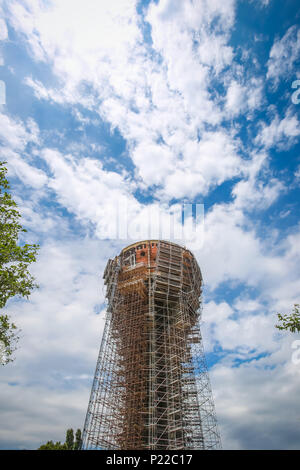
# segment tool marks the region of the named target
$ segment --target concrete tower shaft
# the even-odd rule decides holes
[[[173,243],[157,240],[148,240],[136,243],[123,249],[120,255],[108,261],[104,274],[108,304],[106,320],[83,435],[83,449],[201,449],[220,448],[220,441],[199,326],[200,302],[202,283],[201,271],[191,251]]]

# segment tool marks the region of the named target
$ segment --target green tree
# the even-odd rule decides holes
[[[16,295],[27,298],[33,289],[37,286],[33,277],[29,272],[28,268],[31,263],[36,261],[36,256],[39,246],[34,244],[24,244],[22,247],[19,243],[20,235],[26,231],[20,223],[21,216],[17,209],[17,205],[8,191],[10,188],[9,183],[6,177],[7,169],[4,162],[0,162],[0,309],[5,307],[8,300]],[[12,323],[7,315],[0,314],[0,344],[3,357],[3,348],[5,359],[2,364],[12,361],[12,356],[18,337],[16,333],[16,326]]]
[[[12,361],[12,355],[16,348],[16,344],[19,338],[17,334],[18,332],[16,325],[10,321],[8,315],[0,315],[0,364],[4,365]]]
[[[300,332],[300,305],[298,304],[294,304],[293,310],[291,314],[281,314],[279,313],[277,314],[279,322],[281,322],[281,324],[275,325],[276,328],[280,330],[287,330],[293,332]]]
[[[81,430],[77,429],[75,437],[75,443],[74,440],[74,432],[71,428],[66,431],[66,439],[65,443],[58,442],[54,443],[52,440],[47,442],[47,443],[42,445],[37,449],[40,450],[80,450],[81,448],[82,437],[81,436]]]
[[[75,439],[74,450],[80,450],[81,448],[82,443],[82,439],[81,430],[79,429],[78,428],[75,435]]]
[[[73,450],[74,448],[74,434],[73,429],[68,429],[66,433],[66,442],[67,450]]]
[[[55,443],[52,441],[48,441],[47,443],[39,447],[38,450],[66,450],[66,444],[61,444],[61,442],[59,441]]]

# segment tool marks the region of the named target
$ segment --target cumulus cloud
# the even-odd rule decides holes
[[[264,240],[257,234],[255,225],[251,222],[242,208],[234,201],[234,203],[214,205],[211,211],[206,213],[204,228],[204,242],[200,249],[196,243],[190,245],[196,254],[200,264],[205,282],[211,291],[227,282],[243,285],[243,289],[252,288],[259,289],[262,300],[267,302],[269,313],[273,313],[278,309],[287,308],[283,305],[292,305],[297,302],[299,283],[299,249],[297,244],[299,236],[299,227],[296,228],[294,233],[278,243],[276,231]]]
[[[244,173],[245,177],[235,184],[232,190],[232,195],[234,198],[234,207],[242,210],[246,212],[250,212],[254,210],[266,209],[274,203],[282,193],[286,192],[286,188],[283,182],[273,176],[268,167],[268,154],[265,149],[261,151],[254,151],[250,159],[244,167]],[[269,176],[266,182],[266,175]]]
[[[211,374],[215,393],[216,408],[221,422],[221,433],[223,437],[223,446],[227,449],[298,449],[298,444],[300,411],[297,391],[299,387],[299,365],[294,365],[291,361],[291,338],[277,353],[278,366],[274,366],[271,359],[267,357],[233,368],[225,363],[215,367]],[[261,325],[257,324],[257,329]]]
[[[128,143],[129,154],[136,168],[139,183],[142,187],[154,185],[161,187],[160,195],[170,199],[188,195],[183,185],[178,191],[177,182],[183,176],[205,193],[217,184],[231,177],[236,171],[233,167],[237,162],[236,148],[231,156],[227,154],[229,149],[226,143],[226,158],[220,158],[217,167],[210,150],[206,151],[208,144],[207,134],[203,132],[206,124],[219,125],[223,117],[221,100],[216,100],[209,89],[212,78],[219,75],[234,59],[234,51],[227,43],[234,22],[235,10],[234,2],[202,2],[171,5],[168,1],[150,5],[145,20],[151,27],[151,45],[142,42],[143,37],[138,16],[133,3],[127,4],[116,2],[82,7],[80,3],[59,2],[53,1],[49,6],[41,6],[28,0],[24,6],[13,1],[9,6],[11,24],[16,30],[25,34],[32,54],[39,60],[48,61],[61,84],[59,88],[46,88],[43,83],[31,77],[25,79],[27,85],[31,86],[38,98],[55,102],[73,104],[78,103],[95,110],[114,127],[118,128]],[[185,153],[185,144],[190,143],[194,148],[200,133],[200,140],[197,161],[196,178],[190,166],[180,160]],[[222,145],[222,132],[210,136]],[[69,19],[67,31],[62,20],[67,14]],[[85,92],[84,84],[89,84],[93,94]],[[254,108],[252,94],[246,107]],[[229,107],[232,112],[232,99],[228,99]],[[55,33],[49,25],[56,23]],[[199,156],[203,146],[203,159]]]
[[[14,150],[24,150],[27,144],[31,142],[37,143],[38,139],[39,130],[35,122],[30,118],[26,124],[24,124],[20,121],[13,118],[1,112],[0,117],[0,138],[3,145],[5,145]]]
[[[243,161],[238,152],[239,150],[238,142],[234,138],[224,131],[204,132],[201,141],[190,140],[183,144],[182,154],[182,158],[178,160],[172,171],[165,178],[165,187],[160,191],[160,196],[166,198],[171,197],[182,198],[189,194],[190,197],[194,197],[198,194],[207,194],[212,187],[219,185],[225,181],[241,174],[243,166]]]
[[[29,144],[35,145],[39,145],[39,129],[36,122],[32,119],[28,119],[25,123],[21,121],[3,113],[0,113],[0,142],[3,144],[0,150],[0,154],[2,161],[7,161],[7,166],[10,174],[13,174],[17,176],[22,180],[24,184],[32,187],[38,189],[44,186],[47,181],[47,177],[45,173],[30,163],[32,159],[26,151]],[[26,155],[28,161],[24,160],[24,155]]]
[[[283,147],[287,148],[294,144],[296,140],[300,133],[300,127],[299,122],[296,115],[290,107],[286,113],[285,117],[281,119],[276,114],[269,125],[264,122],[260,122],[261,126],[260,130],[257,135],[255,140],[258,144],[262,145],[266,148],[275,147],[283,148]]]
[[[256,6],[261,7],[261,8],[266,7],[270,4],[271,0],[249,0],[252,2],[250,3],[255,3]]]
[[[5,377],[7,381],[1,383],[2,392],[0,410],[4,425],[0,431],[1,447],[6,450],[35,450],[50,440],[64,442],[66,430],[69,426],[75,429],[82,428],[84,413],[82,404],[88,402],[89,396],[89,392],[88,388],[81,385],[76,388],[62,389],[58,393],[57,388],[47,386],[39,385],[24,386],[24,382],[16,383],[16,372],[11,379],[9,372]],[[41,364],[40,374],[43,375],[44,368]],[[18,431],[16,436],[16,427],[17,425]]]
[[[263,85],[262,81],[256,78],[252,78],[247,84],[243,85],[234,80],[230,84],[227,89],[226,101],[225,106],[230,115],[235,116],[248,113],[254,110],[258,110],[261,106],[263,98]]]
[[[200,243],[198,238],[200,231],[194,230],[191,221],[193,215],[186,210],[186,220],[183,231],[181,222],[182,210],[180,203],[169,205],[154,201],[145,205],[133,196],[135,184],[127,175],[105,170],[102,163],[98,160],[90,158],[79,159],[75,156],[70,154],[66,155],[57,150],[49,149],[42,149],[41,156],[49,167],[50,174],[47,187],[54,192],[57,202],[71,214],[75,216],[79,223],[95,229],[90,231],[97,237],[104,239],[110,238],[115,239],[134,240],[140,238],[158,238],[162,237],[176,239],[182,242],[186,240],[196,240]],[[23,213],[26,216],[28,210]]]
[[[259,109],[263,100],[263,85],[261,79],[253,76],[244,84],[239,83],[233,72],[226,79],[220,78],[220,83],[228,83],[224,109],[221,97],[214,96],[211,91],[211,81],[218,77],[224,69],[234,61],[234,50],[227,44],[235,16],[235,2],[202,2],[171,5],[168,1],[151,4],[144,19],[151,27],[151,45],[142,42],[142,33],[138,15],[133,5],[119,8],[116,3],[82,9],[80,5],[73,6],[66,36],[65,24],[61,21],[69,7],[69,2],[52,2],[51,6],[42,7],[28,0],[26,8],[13,2],[9,8],[14,15],[11,21],[15,28],[26,35],[31,52],[37,59],[49,62],[61,83],[60,88],[47,88],[40,82],[30,77],[26,77],[26,83],[31,86],[39,99],[49,100],[62,104],[80,104],[91,110],[95,110],[114,128],[118,128],[128,144],[129,154],[136,168],[137,184],[143,188],[152,187],[157,196],[166,200],[207,193],[216,186],[242,173],[245,163],[240,156],[240,141],[220,127],[223,121],[239,115],[252,113]],[[112,27],[111,23],[118,24],[118,30],[107,43],[106,29]],[[94,28],[94,21],[97,16],[102,18],[103,30]],[[89,83],[93,93],[85,93],[83,83]],[[206,125],[214,125],[214,132],[207,132]],[[55,33],[48,25],[52,23],[58,24]],[[94,31],[89,35],[81,36],[85,30]]]
[[[299,58],[300,52],[300,30],[295,24],[287,30],[283,37],[275,40],[270,52],[269,59],[267,65],[268,66],[267,77],[273,81],[275,87],[277,86],[282,78],[290,77],[291,73],[294,69],[295,63]]]

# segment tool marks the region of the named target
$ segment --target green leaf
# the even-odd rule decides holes
[[[18,296],[28,298],[33,289],[38,287],[29,271],[29,265],[35,261],[39,246],[35,244],[26,244],[21,245],[19,241],[20,235],[27,231],[20,223],[21,215],[18,210],[17,205],[8,191],[10,187],[8,180],[6,178],[7,169],[4,162],[0,162],[0,308],[4,308],[8,300],[14,296]],[[2,341],[7,349],[7,353],[10,358],[15,346],[11,345],[16,341],[17,337],[15,333],[16,326],[2,315],[2,322],[0,326],[2,334]]]

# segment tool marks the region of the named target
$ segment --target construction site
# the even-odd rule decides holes
[[[135,243],[123,249],[119,255],[108,261],[103,277],[106,288],[107,308],[104,330],[83,432],[83,449],[99,449],[134,450],[220,449],[221,445],[199,323],[201,311],[202,277],[197,261],[189,250],[174,243],[158,240],[147,240]]]

